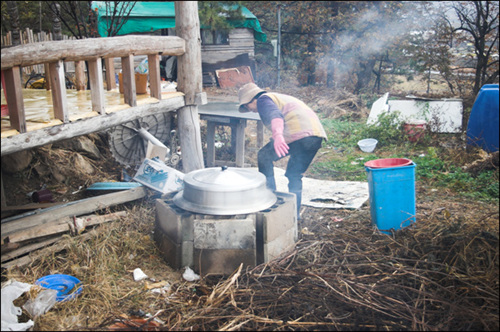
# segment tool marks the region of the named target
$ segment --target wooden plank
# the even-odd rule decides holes
[[[1,231],[2,243],[4,243],[5,238],[12,233],[47,223],[53,220],[71,216],[77,216],[104,209],[110,206],[116,205],[142,198],[146,195],[146,189],[143,187],[138,187],[129,190],[103,195],[68,203],[62,206],[49,208],[31,213],[2,220]]]
[[[17,66],[27,66],[31,65],[57,61],[63,59],[66,61],[83,61],[100,58],[98,57],[108,58],[128,56],[131,52],[136,55],[157,54],[179,56],[185,53],[186,42],[181,38],[176,36],[142,36],[122,36],[103,38],[96,38],[72,40],[49,41],[41,43],[35,43],[16,46],[2,49],[2,54],[1,69],[3,70]]]
[[[41,250],[31,254],[8,262],[2,263],[2,267],[7,269],[11,268],[15,266],[20,267],[30,264],[37,259],[41,257],[46,257],[46,256],[57,252],[64,249],[64,244],[57,244]],[[95,235],[95,231],[93,229],[91,232],[85,233],[76,237],[75,236],[75,241],[81,241],[79,242],[85,241],[94,235]],[[55,242],[63,239],[63,237],[57,237],[50,240],[44,241],[44,246],[47,246]],[[52,240],[52,243],[50,241]]]
[[[63,238],[59,236],[42,241],[34,243],[24,246],[20,247],[17,243],[11,245],[16,245],[19,247],[11,251],[6,250],[2,250],[2,254],[1,259],[2,267],[6,267],[4,263],[5,262],[15,258],[42,248],[48,246],[61,240]]]
[[[105,114],[105,105],[104,90],[102,72],[102,63],[100,58],[95,60],[89,60],[88,63],[89,78],[90,82],[91,95],[92,111],[96,112],[100,114]]]
[[[159,55],[155,54],[153,55],[148,55],[148,70],[149,76],[150,92],[150,96],[161,100],[161,83],[159,59]]]
[[[116,82],[114,64],[114,59],[112,58],[106,58],[104,59],[106,72],[105,71],[106,85],[107,91],[109,91],[116,88]]]
[[[80,233],[87,227],[116,220],[126,216],[128,212],[123,211],[102,215],[91,215],[74,219],[70,217],[66,217],[52,221],[48,223],[33,227],[9,234],[7,243],[17,243],[29,240],[33,240],[52,235],[71,231]]]
[[[145,104],[132,107],[125,105],[120,106],[118,111],[113,112],[107,108],[107,114],[96,117],[82,119],[76,122],[58,125],[45,128],[35,131],[3,138],[2,136],[0,152],[2,156],[14,152],[45,145],[60,140],[88,134],[100,131],[146,116],[165,112],[174,111],[184,106],[184,98],[181,93],[170,94],[172,97],[159,101],[153,104]]]
[[[66,93],[65,78],[63,62],[62,60],[57,60],[59,61],[49,63],[49,67],[51,86],[54,115],[55,118],[60,120],[64,123],[70,122],[69,121],[68,117],[69,113],[68,102],[67,103]]]
[[[124,98],[124,102],[129,105],[133,107],[137,105],[136,88],[134,66],[134,58],[132,54],[130,54],[125,57],[121,57],[122,71],[122,81]]]
[[[26,122],[25,115],[23,98],[22,93],[22,88],[20,72],[20,68],[16,66],[12,68],[4,70],[5,91],[6,99],[8,105],[11,127],[22,133],[26,133]]]

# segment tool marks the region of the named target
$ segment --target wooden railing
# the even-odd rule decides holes
[[[18,134],[7,138],[2,138],[2,155],[63,139],[85,134],[108,128],[145,115],[155,110],[137,107],[134,65],[134,55],[148,55],[150,96],[162,100],[159,61],[160,54],[178,56],[185,54],[186,44],[183,38],[172,36],[122,36],[120,37],[40,42],[2,49],[1,66],[5,80],[5,89],[10,119],[11,128],[17,130]],[[23,101],[20,68],[38,64],[48,64],[54,116],[62,125],[37,134],[27,132]],[[63,63],[69,61],[80,62],[87,61],[88,65],[92,110],[102,117],[89,119],[83,129],[76,124],[70,125],[68,105],[66,97],[65,77]],[[111,69],[115,57],[121,57],[123,94],[124,102],[134,109],[120,115],[106,113],[102,69],[102,58]],[[177,109],[185,106],[184,98],[174,98],[168,102],[155,106],[163,111]],[[106,82],[114,81],[113,70],[107,70]],[[33,140],[40,141],[35,144]]]
[[[26,28],[20,31],[20,40],[21,44],[26,44],[33,43],[50,41],[54,40],[53,32],[34,32],[31,28]],[[22,67],[25,74],[29,75],[33,72],[37,74],[44,73],[44,65],[36,65],[32,66]],[[12,31],[8,31],[5,35],[2,35],[1,41],[1,45],[2,49],[6,47],[12,47]],[[74,36],[62,35],[62,40],[73,40],[77,39]],[[74,70],[72,63],[64,63],[67,65],[66,69]]]

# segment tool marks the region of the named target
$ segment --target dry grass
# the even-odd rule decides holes
[[[229,277],[206,277],[195,283],[185,281],[163,261],[150,236],[155,212],[149,199],[141,204],[130,208],[127,220],[99,226],[85,240],[67,237],[63,250],[46,254],[26,268],[10,270],[3,276],[30,283],[47,274],[60,273],[73,275],[83,282],[84,291],[76,300],[58,304],[47,313],[35,320],[35,330],[102,330],[119,322],[130,329],[139,322],[131,320],[140,310],[155,316],[160,322],[147,324],[150,329],[181,330],[388,330],[498,330],[499,306],[498,300],[499,288],[498,209],[487,205],[473,217],[460,211],[471,209],[473,205],[461,205],[454,202],[447,205],[419,205],[418,224],[389,236],[381,234],[371,225],[368,206],[356,211],[306,209],[302,226],[307,226],[312,231],[311,235],[302,235],[294,250],[275,260],[251,269],[241,268]],[[165,294],[154,294],[146,288],[144,282],[134,282],[131,272],[138,266],[150,277],[170,283],[170,291]]]
[[[182,271],[175,271],[164,262],[151,237],[156,210],[151,197],[122,206],[130,213],[125,220],[102,225],[78,237],[65,237],[59,250],[46,249],[27,267],[2,271],[2,281],[9,279],[30,283],[48,274],[59,273],[73,275],[82,281],[83,291],[74,301],[56,304],[48,313],[35,319],[35,331],[97,330],[118,329],[119,322],[123,330],[215,330],[228,331],[360,330],[499,330],[499,224],[498,205],[454,200],[448,192],[433,192],[418,183],[417,224],[390,236],[379,233],[372,225],[368,205],[356,211],[306,208],[299,228],[308,227],[310,233],[302,233],[295,249],[274,260],[253,268],[242,267],[229,277],[207,277],[195,282],[186,282],[181,276]],[[47,149],[42,151],[39,162],[58,169],[70,169],[73,153]],[[76,183],[111,180],[102,164],[89,160],[97,169],[95,174],[67,173],[68,178]],[[151,279],[148,283],[167,281],[171,289],[163,295],[151,292],[144,281],[134,282],[132,272],[139,266]],[[349,105],[348,98],[326,99],[325,104]],[[150,313],[156,320],[137,320],[144,313]],[[304,93],[314,99],[314,88]],[[29,318],[24,314],[22,322]]]

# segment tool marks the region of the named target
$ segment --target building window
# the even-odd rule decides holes
[[[206,29],[201,29],[201,33],[202,45],[228,45],[229,43],[228,32],[220,31],[213,31]]]

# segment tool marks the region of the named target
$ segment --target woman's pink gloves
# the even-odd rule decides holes
[[[286,156],[288,153],[289,147],[285,141],[284,136],[283,138],[284,124],[284,120],[280,118],[276,118],[271,121],[272,137],[274,141],[274,148],[276,153],[280,158]]]

